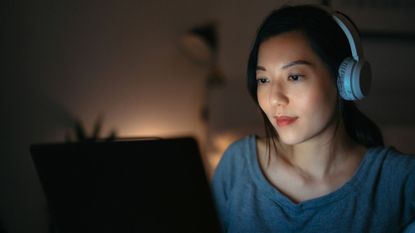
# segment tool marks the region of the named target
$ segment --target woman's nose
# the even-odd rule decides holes
[[[273,106],[277,106],[284,105],[288,104],[289,100],[286,93],[286,89],[283,84],[274,83],[271,88],[270,94],[269,97],[270,104]]]

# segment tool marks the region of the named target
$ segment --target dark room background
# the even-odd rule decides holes
[[[163,137],[194,136],[199,142],[210,175],[222,152],[231,141],[250,133],[262,134],[262,121],[245,88],[245,70],[248,53],[258,25],[271,10],[287,3],[318,3],[322,1],[242,0],[127,0],[81,1],[15,0],[2,3],[2,37],[1,102],[0,127],[1,131],[0,150],[0,221],[8,233],[47,233],[48,225],[46,201],[29,154],[29,144],[45,142],[62,142],[73,135],[74,120],[82,122],[87,132],[91,131],[98,118],[102,119],[102,137],[114,132],[119,137],[132,137],[155,136]],[[372,89],[368,98],[358,104],[382,129],[387,144],[392,145],[405,152],[415,153],[415,110],[414,106],[415,94],[414,56],[415,52],[415,5],[412,1],[362,0],[346,1],[326,1],[352,17],[361,30],[367,59],[371,62],[374,75]],[[218,41],[217,62],[225,79],[224,83],[214,88],[206,87],[206,80],[209,70],[195,63],[183,54],[179,47],[181,38],[191,28],[211,21],[215,22]],[[206,105],[209,112],[208,120],[202,117],[202,108]]]

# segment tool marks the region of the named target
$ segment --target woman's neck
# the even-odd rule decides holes
[[[327,130],[324,135],[320,135],[299,144],[293,145],[288,145],[281,143],[277,143],[277,151],[273,153],[276,156],[271,156],[270,165],[277,163],[279,165],[283,164],[292,168],[305,176],[311,177],[315,179],[323,179],[345,169],[349,170],[357,167],[366,149],[352,140],[346,132],[342,124],[339,124],[339,127],[333,127]]]
[[[340,125],[333,133],[331,137],[316,137],[303,143],[294,145],[287,145],[280,142],[276,142],[276,146],[271,145],[267,146],[266,140],[257,140],[257,150],[259,162],[264,175],[271,184],[293,201],[297,203],[324,195],[333,192],[350,180],[356,172],[367,149],[353,141],[347,134],[344,128]],[[271,149],[270,153],[268,149]]]

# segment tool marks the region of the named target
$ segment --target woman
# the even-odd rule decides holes
[[[225,232],[383,232],[387,233],[409,231],[411,223],[415,222],[415,157],[404,155],[390,148],[384,147],[381,133],[377,126],[359,111],[350,99],[363,97],[367,88],[363,86],[359,89],[359,95],[350,97],[342,84],[344,76],[338,77],[345,69],[343,62],[360,50],[358,41],[349,41],[339,19],[330,12],[315,6],[282,7],[266,18],[259,30],[248,63],[248,87],[251,95],[262,111],[266,127],[267,137],[263,139],[252,135],[237,141],[228,148],[215,172],[212,187],[219,215]],[[361,81],[368,76],[368,64],[359,64],[363,66]]]

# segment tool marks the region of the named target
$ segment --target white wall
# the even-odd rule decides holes
[[[245,68],[249,50],[258,25],[265,16],[284,1],[238,1],[234,0],[196,1],[187,0],[169,1],[155,0],[127,1],[14,1],[3,8],[6,19],[6,41],[3,45],[7,60],[2,70],[0,127],[2,131],[0,153],[0,208],[1,220],[10,233],[47,232],[46,203],[28,151],[30,144],[49,141],[63,141],[65,132],[71,128],[71,119],[80,118],[90,130],[96,117],[104,113],[104,135],[114,128],[120,136],[162,136],[193,135],[203,142],[206,133],[203,122],[199,117],[205,91],[203,84],[207,71],[193,64],[180,54],[177,45],[179,37],[189,28],[212,19],[219,21],[220,56],[219,63],[228,79],[225,87],[212,91],[210,101],[211,116],[208,131],[211,137],[229,132],[239,135],[252,132],[261,134],[262,122],[245,89]],[[368,58],[373,62],[375,77],[372,95],[362,105],[367,113],[386,130],[390,143],[401,143],[405,149],[415,153],[410,138],[415,136],[413,116],[414,84],[413,65],[414,43],[368,41],[365,47]],[[371,15],[359,14],[357,24],[371,20]],[[398,139],[402,135],[406,141]]]

